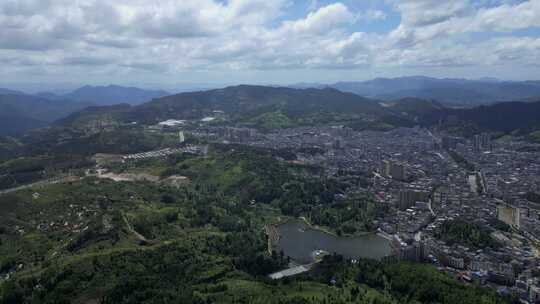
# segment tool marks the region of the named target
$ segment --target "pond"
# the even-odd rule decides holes
[[[278,251],[283,250],[284,254],[299,263],[309,263],[313,262],[314,251],[322,250],[331,254],[334,253],[340,254],[347,258],[354,259],[363,258],[380,259],[391,254],[391,246],[388,240],[376,234],[368,234],[356,237],[339,237],[320,230],[309,227],[304,221],[298,220],[293,220],[275,227],[279,235],[279,240],[273,246]]]

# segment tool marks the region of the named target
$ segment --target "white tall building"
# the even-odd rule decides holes
[[[178,133],[179,139],[179,143],[181,143],[185,142],[185,136],[183,131],[179,131],[179,135]]]

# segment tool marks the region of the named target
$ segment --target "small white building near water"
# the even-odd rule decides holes
[[[181,126],[185,125],[186,121],[185,120],[181,120],[169,119],[170,120],[163,121],[158,123],[159,126],[164,127],[172,127]]]
[[[200,120],[203,122],[210,122],[216,119],[215,117],[205,117]]]
[[[270,278],[274,280],[280,279],[286,277],[292,276],[309,271],[312,267],[312,265],[301,265],[294,267],[290,268],[274,273],[270,274],[269,277]]]

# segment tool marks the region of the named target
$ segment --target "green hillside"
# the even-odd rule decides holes
[[[429,266],[364,261],[356,266],[338,256],[329,256],[309,274],[274,282],[266,278],[267,274],[285,267],[288,259],[278,252],[268,252],[264,226],[290,216],[298,216],[322,206],[321,214],[328,214],[340,218],[337,223],[347,223],[346,216],[357,215],[367,223],[371,222],[374,214],[362,210],[371,210],[368,199],[333,203],[333,194],[338,193],[340,186],[331,180],[312,179],[307,168],[275,160],[270,150],[214,145],[208,156],[177,155],[167,159],[110,165],[113,172],[153,172],[163,178],[156,182],[118,182],[90,177],[77,181],[47,185],[0,195],[0,274],[10,273],[10,280],[0,282],[0,303],[306,303],[414,303],[435,299],[440,303],[452,303],[458,297],[462,303],[506,303],[492,292],[456,282]],[[180,175],[187,177],[186,183],[176,185],[167,184],[167,177]],[[326,225],[324,216],[318,224]]]
[[[273,87],[251,86],[246,85],[214,90],[185,93],[160,98],[138,106],[132,107],[127,106],[95,107],[72,115],[60,121],[57,125],[68,126],[80,126],[96,122],[114,121],[126,123],[135,122],[150,124],[169,119],[188,119],[198,120],[207,116],[215,116],[215,111],[224,112],[229,122],[234,124],[251,126],[264,129],[270,129],[329,122],[340,122],[381,116],[389,112],[377,102],[349,93],[345,93],[332,89],[309,89],[305,90]]]

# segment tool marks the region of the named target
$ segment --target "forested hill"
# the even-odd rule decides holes
[[[280,111],[289,116],[294,117],[321,112],[352,113],[372,115],[382,114],[386,110],[376,101],[367,99],[351,93],[346,93],[333,89],[295,89],[279,87],[253,86],[241,85],[222,89],[199,92],[177,94],[152,101],[135,108],[131,113],[137,117],[145,120],[160,119],[175,116],[185,118],[199,117],[214,111],[222,111],[236,115],[257,115],[273,111]]]
[[[134,87],[125,87],[114,85],[107,86],[85,86],[75,90],[68,94],[60,96],[62,98],[82,102],[90,102],[96,105],[110,105],[122,103],[126,103],[134,105],[143,103],[153,99],[169,95],[168,92],[160,90],[146,90]]]
[[[19,135],[30,130],[47,126],[56,121],[64,118],[71,114],[93,105],[102,106],[114,105],[125,103],[133,105],[142,103],[170,94],[164,91],[159,91],[145,90],[133,87],[125,87],[111,85],[107,86],[84,86],[68,94],[60,95],[48,92],[43,92],[35,94],[31,94],[7,89],[0,88],[0,136],[7,136]],[[78,113],[74,115],[78,117],[82,114]],[[83,114],[88,112],[84,110]]]
[[[440,103],[434,100],[430,100],[410,97],[395,101],[382,103],[398,114],[402,114],[407,116],[424,115],[442,110],[444,110],[446,107]]]
[[[87,107],[90,104],[84,103],[78,103],[61,100],[54,101],[30,95],[20,94],[4,94],[0,93],[0,136],[5,135],[14,135],[19,134],[33,128],[37,128],[42,127],[69,114]]]
[[[152,124],[169,119],[200,119],[206,116],[214,116],[217,112],[224,113],[229,123],[265,129],[292,127],[300,125],[315,125],[329,123],[341,123],[362,129],[368,128],[384,130],[393,128],[420,125],[428,127],[437,126],[447,127],[454,131],[461,125],[466,126],[469,133],[483,131],[505,133],[515,132],[523,136],[540,129],[540,102],[504,102],[470,108],[459,109],[446,107],[437,101],[414,98],[407,98],[386,102],[366,98],[350,93],[345,93],[331,88],[317,89],[296,89],[290,88],[242,85],[207,91],[183,93],[160,98],[138,106],[123,105],[110,107],[94,107],[74,114],[59,122],[62,126],[72,126],[83,125],[96,120],[106,121],[133,122]]]
[[[454,109],[444,108],[437,111],[433,111],[422,117],[422,123],[426,125],[432,125],[440,123],[456,126],[454,125],[465,124],[475,129],[467,128],[471,130],[506,133],[512,133],[527,134],[540,129],[540,101],[536,102],[507,102],[499,103],[487,106],[481,106],[469,109]]]
[[[356,119],[367,117],[375,117],[388,114],[389,110],[380,105],[378,101],[369,99],[350,93],[346,93],[333,89],[293,89],[289,88],[241,85],[222,89],[178,94],[157,99],[141,105],[132,107],[125,106],[121,109],[114,107],[93,108],[70,116],[59,123],[63,125],[87,121],[89,117],[96,119],[103,117],[111,118],[124,122],[138,122],[151,124],[168,119],[200,119],[206,116],[214,115],[216,111],[225,113],[231,121],[259,125],[285,127],[297,124],[311,124]]]

